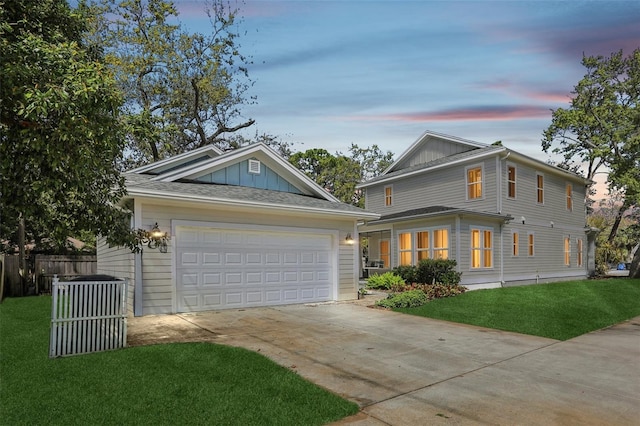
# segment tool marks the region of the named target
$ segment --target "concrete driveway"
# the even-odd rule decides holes
[[[368,425],[484,424],[501,425],[640,425],[640,317],[627,322],[564,342],[548,339],[410,316],[367,307],[360,303],[313,304],[137,318],[129,320],[129,345],[176,341],[206,341],[242,347],[259,352],[313,382],[359,404],[362,410],[358,415],[342,420],[339,424]]]

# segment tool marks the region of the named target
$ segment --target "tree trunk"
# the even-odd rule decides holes
[[[19,216],[18,231],[19,257],[19,265],[20,287],[19,295],[23,297],[26,293],[27,283],[27,270],[26,266],[25,245],[25,220],[21,212]]]
[[[614,239],[616,238],[619,227],[624,214],[629,208],[630,204],[626,197],[617,214],[608,238],[608,243],[613,243]]]
[[[637,247],[636,250],[635,254],[631,263],[629,275],[629,278],[640,278],[640,247]]]

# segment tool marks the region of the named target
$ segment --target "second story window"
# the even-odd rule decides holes
[[[508,197],[511,198],[516,198],[516,167],[514,166],[508,166]]]
[[[393,187],[391,186],[387,186],[384,188],[385,196],[385,206],[392,206],[393,204]]]
[[[467,194],[467,199],[469,200],[482,198],[482,167],[477,166],[467,168],[466,172]]]
[[[537,203],[539,204],[543,204],[544,202],[544,176],[541,174],[536,174],[537,188]]]
[[[566,184],[566,207],[568,211],[572,211],[573,207],[572,196],[572,186],[570,183]]]

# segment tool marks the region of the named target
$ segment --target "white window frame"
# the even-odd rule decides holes
[[[447,225],[443,226],[435,226],[423,228],[418,228],[402,230],[397,232],[397,245],[398,257],[397,261],[398,265],[402,265],[401,261],[402,253],[411,252],[411,265],[415,265],[419,262],[418,255],[418,251],[427,251],[427,259],[450,259],[451,241],[451,227]],[[447,236],[446,247],[434,247],[435,242],[434,233],[440,230],[446,230]],[[429,247],[425,249],[418,249],[418,233],[423,232],[428,233],[428,237]],[[410,234],[411,238],[411,248],[403,250],[401,249],[400,240],[400,234]],[[436,256],[436,252],[446,252],[447,257],[439,257],[440,255]]]
[[[393,185],[385,185],[383,194],[384,200],[384,206],[387,207],[392,207],[393,205]],[[389,191],[389,195],[387,195],[387,188]]]
[[[511,256],[514,257],[519,257],[519,250],[520,240],[519,238],[520,234],[518,230],[512,230],[511,247]]]
[[[469,265],[470,269],[475,271],[482,270],[490,270],[494,269],[494,238],[495,232],[493,228],[480,226],[470,226],[469,230],[470,246],[470,263]],[[474,231],[478,231],[480,236],[479,243],[479,247],[473,247],[473,238],[472,236]],[[485,246],[485,232],[491,232],[491,246],[488,250]],[[473,260],[475,251],[479,252],[480,256],[479,260],[480,266],[473,266]],[[489,267],[485,266],[486,252],[489,251],[491,263]]]
[[[545,177],[543,173],[537,172],[536,173],[536,194],[535,192],[536,199],[536,203],[540,205],[544,205],[545,203]],[[542,186],[539,186],[539,178],[542,178]],[[542,199],[540,202],[540,198],[539,196],[540,194]]]
[[[415,265],[414,245],[415,247],[414,240],[414,236],[413,238],[414,233],[410,230],[398,231],[396,239],[397,241],[398,257],[397,262],[400,266],[408,264],[402,262],[402,253],[410,253],[410,263],[407,265]],[[410,245],[409,249],[403,249],[400,243],[400,236],[407,233],[410,237]]]
[[[566,183],[565,188],[566,203],[566,207],[567,211],[573,211],[573,187],[571,183]]]
[[[432,236],[430,230],[417,230],[413,232],[415,244],[414,251],[414,263],[417,264],[420,260],[432,258],[432,252],[431,254],[432,244]],[[427,247],[418,247],[419,239],[418,234],[425,233],[427,236]],[[420,253],[423,253],[426,252],[426,257],[421,259],[420,257]]]
[[[484,168],[484,164],[480,163],[481,164],[470,165],[465,168],[465,179],[466,187],[465,185],[466,200],[469,201],[483,200],[485,195],[484,186],[484,175],[485,177]],[[480,196],[471,198],[470,196],[470,186],[471,184],[469,180],[469,170],[480,169],[480,179],[479,183],[480,187]],[[473,185],[477,185],[479,182],[473,182]]]
[[[514,164],[507,163],[507,198],[513,200],[517,199],[517,175],[518,173],[516,165]],[[514,173],[513,180],[510,180],[509,175],[509,169],[513,167]],[[512,182],[513,184],[513,191],[514,193],[512,197],[509,193],[510,185]]]
[[[566,235],[564,236],[563,237],[563,260],[564,266],[570,267],[571,265],[571,240],[570,236]]]
[[[535,233],[533,232],[528,232],[527,235],[527,256],[530,257],[534,257],[535,255]]]
[[[580,238],[576,238],[576,256],[577,254],[576,261],[576,266],[581,267],[583,266],[583,256],[584,244],[582,239]]]
[[[451,236],[450,227],[446,226],[444,227],[435,227],[430,230],[431,238],[431,258],[436,259],[450,259],[449,253],[450,249],[450,240]],[[446,247],[437,247],[436,244],[437,238],[436,240],[435,235],[436,231],[441,231],[446,230],[447,234],[447,243]],[[440,253],[446,252],[446,257],[441,257]],[[438,255],[435,254],[438,253]]]

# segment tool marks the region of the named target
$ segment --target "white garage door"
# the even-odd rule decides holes
[[[176,259],[177,311],[181,312],[326,301],[333,299],[332,271],[333,263],[331,236],[324,234],[297,233],[284,230],[283,232],[191,227],[178,227],[176,231]]]

